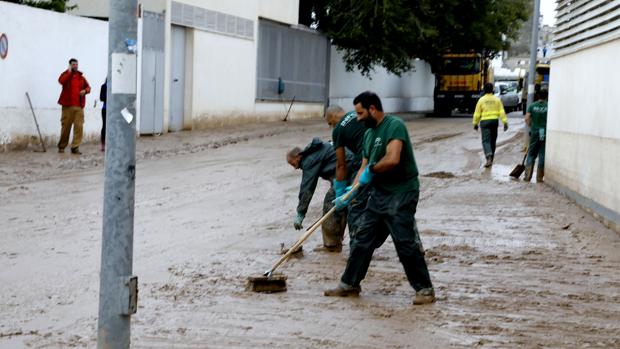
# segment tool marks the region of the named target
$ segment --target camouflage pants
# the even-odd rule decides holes
[[[346,226],[346,211],[335,211],[328,219],[323,222],[322,227],[323,244],[327,247],[332,247],[341,246],[344,237],[344,233]],[[323,214],[325,214],[335,205],[331,202],[335,200],[335,192],[331,187],[325,195],[323,206]]]

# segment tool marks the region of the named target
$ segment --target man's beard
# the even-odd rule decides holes
[[[370,115],[365,119],[363,121],[365,126],[368,128],[374,129],[377,125],[377,121],[371,116]]]

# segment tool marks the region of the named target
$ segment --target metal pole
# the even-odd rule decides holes
[[[528,83],[527,106],[531,105],[533,102],[535,90],[535,78],[536,72],[535,70],[537,58],[538,38],[539,27],[540,7],[540,0],[535,0],[534,9],[534,13],[532,27],[532,32],[530,58]]]
[[[135,112],[136,92],[136,78],[137,0],[110,0],[109,25],[109,38],[108,85],[105,168],[104,199],[98,328],[98,349],[110,349],[130,348],[130,315],[136,312],[137,300],[137,278],[132,276],[135,175],[135,149],[136,127]]]

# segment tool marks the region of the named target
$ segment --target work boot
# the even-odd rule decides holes
[[[544,172],[544,168],[540,168],[540,166],[537,170],[536,178],[536,182],[539,183],[543,183]]]
[[[484,167],[487,168],[492,166],[493,162],[493,157],[491,156],[487,156],[486,159],[487,159],[485,164]]]
[[[77,148],[71,148],[71,153],[76,155],[80,155],[82,154],[79,149],[79,147],[75,147]]]
[[[420,305],[434,303],[436,300],[434,289],[431,287],[432,288],[427,288],[417,291],[415,297],[413,301],[413,305]]]
[[[531,180],[533,173],[533,165],[526,165],[525,168],[524,181],[528,181],[527,182],[531,181]]]
[[[58,148],[58,153],[64,153],[65,151],[65,149],[63,148]]]
[[[342,250],[342,246],[341,244],[339,245],[329,246],[321,245],[323,246],[318,246],[313,249],[313,251],[317,252],[321,252],[340,253]]]
[[[338,286],[333,289],[329,289],[324,291],[324,296],[331,297],[347,297],[351,296],[353,297],[357,297],[361,291],[361,286],[351,286],[344,283],[340,282]]]

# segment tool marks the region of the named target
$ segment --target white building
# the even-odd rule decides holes
[[[555,35],[555,53],[551,61],[551,68],[548,125],[548,138],[546,146],[546,180],[591,210],[611,226],[620,227],[620,136],[620,119],[618,112],[620,70],[618,66],[620,59],[620,1],[608,1],[586,0],[582,1],[560,0],[557,7],[558,17]]]
[[[290,0],[151,0],[139,2],[138,37],[138,58],[137,133],[154,134],[239,123],[273,121],[282,119],[294,98],[289,119],[322,117],[326,103],[342,103],[344,108],[352,108],[351,102],[354,96],[366,89],[375,90],[385,101],[386,110],[390,112],[431,110],[434,79],[427,64],[420,61],[415,62],[415,71],[398,78],[378,68],[371,81],[361,77],[358,73],[346,72],[339,54],[331,47],[327,38],[298,24],[299,2]],[[93,104],[107,73],[107,22],[83,17],[108,18],[108,1],[72,0],[78,7],[71,15],[54,13],[0,2],[0,32],[10,31],[11,45],[16,50],[4,60],[0,60],[0,72],[28,82],[11,89],[14,95],[0,102],[2,128],[0,132],[0,145],[28,140],[36,131],[23,96],[25,90],[31,89],[43,133],[50,142],[54,142],[58,135],[60,110],[56,102],[60,89],[57,78],[70,57],[76,57],[93,89],[86,108],[85,136],[96,139],[101,123],[98,105]],[[43,64],[25,59],[29,57],[51,57]],[[58,26],[43,25],[50,22],[62,24]]]

